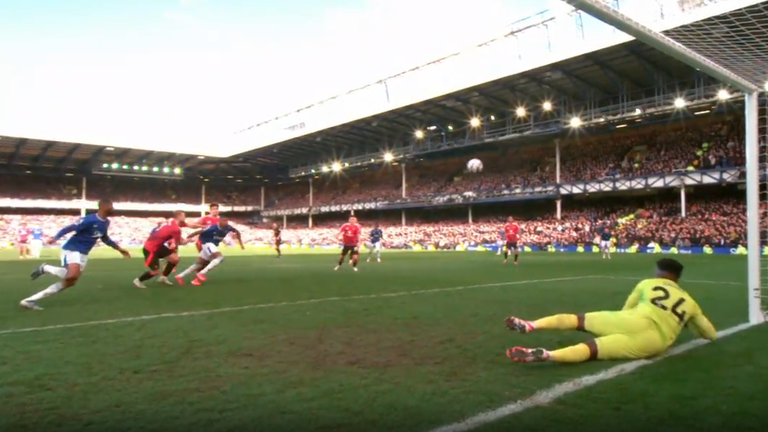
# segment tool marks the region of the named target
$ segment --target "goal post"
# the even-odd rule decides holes
[[[704,25],[695,23],[668,31],[663,34],[625,14],[603,1],[597,0],[562,0],[572,6],[658,50],[687,64],[744,93],[746,181],[747,207],[748,291],[748,306],[749,322],[753,324],[763,323],[766,319],[762,306],[761,249],[761,180],[766,174],[760,170],[767,167],[765,161],[761,162],[761,141],[765,144],[765,135],[760,136],[760,92],[765,89],[768,78],[768,35],[764,29],[768,26],[768,14],[764,13],[766,1],[737,1],[740,8],[730,11],[728,19]]]

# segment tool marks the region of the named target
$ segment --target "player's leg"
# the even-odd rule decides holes
[[[179,256],[176,252],[166,248],[162,253],[163,258],[166,262],[159,280],[162,283],[166,285],[174,285],[168,278],[173,271],[174,271],[180,260]]]
[[[344,246],[341,251],[339,258],[338,263],[334,270],[338,270],[343,264],[345,258],[347,254],[351,251],[349,247]]]
[[[381,256],[382,244],[380,240],[379,242],[375,243],[374,248],[376,252],[376,256],[377,262],[381,262]]]
[[[612,245],[610,241],[606,241],[605,249],[606,253],[607,259],[611,260],[611,252],[610,250]]]
[[[350,262],[354,270],[354,271],[358,271],[357,264],[358,266],[359,256],[359,251],[357,248],[353,248],[351,252],[350,253]]]
[[[514,254],[514,264],[517,265],[519,260],[519,247],[517,243],[515,243],[513,244]]]
[[[279,258],[282,256],[281,247],[282,242],[280,241],[276,241],[275,244],[275,249],[277,253],[277,257]]]
[[[160,262],[161,258],[157,252],[149,251],[146,248],[142,250],[145,260],[145,266],[149,269],[146,271],[133,281],[134,285],[138,288],[145,289],[147,288],[144,283],[160,274]]]
[[[224,256],[217,248],[214,244],[210,243],[206,243],[203,247],[203,249],[208,251],[208,256],[210,257],[209,262],[203,269],[198,272],[195,281],[192,281],[193,285],[196,285],[207,280],[207,273],[220,264],[224,260]]]
[[[81,254],[76,252],[63,251],[62,261],[63,267],[59,267],[49,266],[44,264],[41,268],[46,267],[42,272],[53,274],[62,278],[62,280],[53,284],[45,289],[21,301],[20,305],[28,309],[37,310],[43,310],[36,304],[39,300],[46,298],[74,286],[80,278],[81,274],[87,263],[87,256]]]
[[[506,242],[503,246],[504,263],[505,265],[508,261],[508,258],[511,244],[508,242]]]
[[[374,243],[366,243],[366,247],[367,247],[369,251],[367,259],[367,262],[370,262],[372,257],[374,253],[374,249],[375,245]]]
[[[633,311],[602,311],[583,314],[560,314],[544,317],[533,321],[529,321],[514,317],[509,317],[505,321],[508,328],[523,333],[528,333],[538,330],[576,330],[590,333],[599,336],[614,334],[632,334],[642,332],[649,328],[650,322],[645,318],[637,316]]]
[[[184,278],[190,274],[198,272],[201,269],[208,265],[211,259],[212,259],[209,252],[206,248],[203,248],[198,257],[196,261],[189,267],[185,270],[179,274],[174,277],[179,285],[184,285]]]
[[[643,332],[632,334],[612,334],[600,337],[590,341],[551,351],[541,348],[532,349],[519,347],[512,348],[507,353],[508,357],[514,361],[523,362],[533,362],[552,361],[562,363],[577,363],[594,360],[626,360],[643,359],[655,356],[664,352],[666,345],[658,331],[653,328]]]

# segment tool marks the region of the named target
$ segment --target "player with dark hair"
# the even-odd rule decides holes
[[[513,217],[509,215],[507,223],[502,227],[506,237],[506,242],[504,246],[504,264],[507,264],[510,251],[514,249],[514,264],[518,266],[519,250],[519,240],[520,226],[515,222]]]
[[[230,225],[227,220],[222,218],[219,222],[204,229],[198,230],[188,235],[189,240],[199,235],[199,241],[203,246],[197,261],[187,269],[175,277],[180,286],[184,284],[184,278],[191,273],[197,272],[196,278],[190,284],[198,286],[207,280],[207,273],[221,263],[224,259],[223,254],[219,251],[218,246],[230,233],[234,233],[241,249],[244,249],[241,234],[238,230]]]
[[[602,259],[611,259],[610,250],[612,246],[612,241],[613,235],[609,227],[605,227],[602,233],[600,233],[600,247],[602,254]]]
[[[190,242],[186,239],[182,239],[181,234],[181,226],[183,226],[185,221],[185,213],[182,211],[176,211],[171,220],[151,232],[144,245],[143,252],[145,260],[145,266],[150,269],[132,281],[137,288],[146,289],[144,282],[157,276],[160,272],[160,260],[165,260],[166,264],[161,277],[160,281],[168,285],[173,285],[168,278],[180,260],[175,250],[171,249],[167,244],[170,240],[174,246],[179,246]]]
[[[272,224],[273,235],[274,247],[277,253],[277,258],[281,258],[282,255],[281,250],[282,240],[281,236],[282,232],[281,229],[277,223]]]
[[[342,248],[338,263],[334,270],[338,270],[342,265],[347,254],[350,254],[350,263],[356,273],[358,270],[357,266],[359,258],[359,251],[361,228],[358,224],[356,216],[350,216],[348,223],[346,223],[340,228],[339,235],[341,238]]]
[[[218,224],[220,219],[219,207],[220,207],[218,203],[211,203],[209,206],[209,214],[202,217],[195,222],[186,222],[182,225],[193,229],[204,229],[212,225]],[[196,247],[199,253],[202,251],[202,244],[199,240],[196,243]]]
[[[548,361],[574,363],[595,360],[643,359],[661,354],[673,344],[685,326],[689,325],[697,336],[713,341],[717,338],[716,330],[693,298],[678,285],[684,266],[674,259],[665,258],[657,261],[655,277],[641,281],[630,295],[621,311],[607,311],[582,314],[561,314],[530,321],[514,317],[506,318],[505,323],[509,329],[525,333],[541,330],[579,330],[591,333],[598,338],[587,342],[552,351],[541,348],[534,349],[515,347],[508,350],[506,355],[512,360],[518,362],[537,362]]]
[[[383,232],[377,223],[374,227],[370,232],[369,237],[369,254],[366,262],[371,262],[371,258],[374,252],[376,253],[376,258],[377,262],[381,262],[381,252],[383,236]]]
[[[35,280],[44,274],[51,274],[63,280],[50,286],[44,290],[28,298],[21,301],[20,305],[25,308],[35,310],[43,310],[36,304],[40,300],[72,287],[76,284],[86,266],[89,254],[98,240],[118,251],[126,258],[130,258],[130,254],[113,241],[108,235],[108,230],[110,223],[108,218],[114,210],[111,200],[104,199],[98,202],[98,211],[81,218],[77,222],[62,229],[53,237],[48,240],[48,244],[52,244],[71,232],[75,233],[62,245],[62,266],[60,267],[43,264],[31,274],[31,279]]]

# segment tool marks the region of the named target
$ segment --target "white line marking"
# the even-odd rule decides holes
[[[674,347],[662,355],[652,359],[632,361],[618,365],[594,374],[567,381],[536,393],[531,397],[508,404],[496,409],[479,414],[460,422],[444,426],[432,430],[429,432],[466,432],[534,407],[544,406],[564,396],[592,386],[601,382],[613,379],[632,372],[642,367],[655,363],[668,357],[678,355],[708,343],[709,341],[698,339]],[[722,338],[752,327],[752,324],[746,323],[719,332],[717,337]]]
[[[727,285],[742,286],[746,287],[747,283],[745,282],[722,281],[700,280],[695,280],[682,278],[680,283],[684,286],[686,283],[699,284]],[[595,278],[609,279],[624,280],[631,280],[639,282],[642,280],[647,279],[647,277],[636,278],[632,277],[608,276],[592,276]]]
[[[567,277],[532,280],[513,281],[485,284],[423,290],[340,297],[333,297],[285,302],[248,305],[215,309],[161,314],[92,321],[25,328],[0,330],[0,335],[72,328],[151,320],[156,319],[205,315],[254,309],[269,308],[351,300],[372,299],[447,292],[518,285],[579,280],[594,278],[596,276],[575,276]]]

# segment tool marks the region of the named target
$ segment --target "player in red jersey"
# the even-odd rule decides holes
[[[19,259],[25,259],[30,257],[29,240],[30,235],[30,231],[24,222],[19,227],[17,234],[18,238],[17,243],[19,254]]]
[[[359,258],[359,249],[361,233],[361,227],[358,225],[356,216],[350,216],[349,222],[342,225],[338,235],[341,236],[342,246],[341,254],[337,265],[334,270],[338,270],[342,265],[347,254],[350,254],[350,263],[353,267],[354,271],[358,271],[357,265]]]
[[[173,250],[168,247],[167,243],[171,241],[174,246],[183,245],[192,241],[181,237],[181,226],[184,226],[185,220],[185,213],[181,211],[176,211],[173,218],[166,224],[152,231],[144,244],[143,252],[145,259],[145,265],[150,269],[134,280],[134,285],[139,288],[146,289],[144,282],[158,276],[160,269],[160,259],[165,260],[166,264],[159,281],[167,285],[173,285],[167,278],[173,271],[179,260],[178,254]]]
[[[218,224],[220,220],[219,209],[219,204],[215,203],[209,204],[209,214],[200,218],[197,222],[187,222],[185,226],[194,229],[204,229],[212,225]],[[199,240],[196,243],[196,247],[199,253],[202,251],[202,245]]]
[[[503,228],[506,237],[506,241],[504,249],[504,264],[507,264],[509,254],[511,249],[514,249],[514,264],[517,265],[519,256],[519,250],[520,232],[521,230],[519,225],[515,222],[513,217],[511,215]]]

